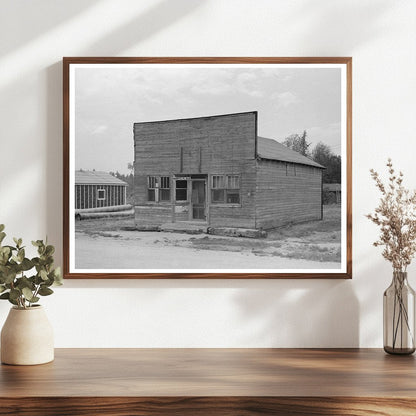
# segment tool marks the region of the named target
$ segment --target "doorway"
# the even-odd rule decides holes
[[[191,204],[192,220],[206,220],[206,179],[192,179],[192,185]]]

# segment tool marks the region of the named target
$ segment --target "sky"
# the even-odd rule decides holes
[[[320,141],[330,146],[335,155],[341,153],[341,70],[337,68],[313,68],[304,66],[296,68],[270,66],[254,67],[250,66],[230,67],[215,65],[180,66],[176,65],[155,66],[146,65],[134,65],[79,66],[75,70],[74,82],[75,106],[75,169],[128,172],[127,164],[133,162],[133,123],[138,122],[152,121],[235,113],[249,111],[258,111],[258,134],[281,142],[288,136],[306,130],[311,149]]]

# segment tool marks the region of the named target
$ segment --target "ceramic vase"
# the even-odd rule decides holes
[[[54,357],[54,339],[52,327],[42,306],[38,305],[24,309],[20,309],[16,307],[11,308],[8,315],[1,332],[1,362],[5,364],[16,365],[34,365],[47,363],[53,361]]]

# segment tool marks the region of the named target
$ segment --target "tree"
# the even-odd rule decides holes
[[[327,169],[323,173],[323,183],[341,183],[341,156],[334,154],[329,146],[321,142],[319,142],[315,147],[312,152],[312,156],[313,160],[322,165]]]
[[[127,183],[127,202],[131,204],[133,203],[134,195],[134,164],[132,163],[128,163],[127,168],[130,172],[131,173],[126,174],[122,174],[117,171],[115,172],[110,172],[111,175]]]
[[[282,144],[291,149],[307,157],[311,156],[309,149],[309,147],[311,143],[308,143],[306,139],[307,135],[307,133],[305,129],[302,134],[302,135],[297,134],[293,134],[287,137],[282,143]]]

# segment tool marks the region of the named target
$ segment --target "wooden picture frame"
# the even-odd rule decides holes
[[[163,279],[170,278],[251,279],[300,278],[346,279],[352,276],[352,57],[65,57],[63,63],[63,278],[75,279],[130,278]],[[325,219],[324,211],[336,207],[326,207],[324,197],[333,198],[339,203],[339,229],[332,230],[331,237],[340,247],[326,254],[324,245],[310,253],[312,260],[302,257],[295,263],[290,248],[296,244],[291,237],[290,223]],[[274,261],[269,255],[273,248],[271,240],[261,238],[267,233],[274,233],[278,255],[289,264],[313,264],[314,268],[293,266],[289,268],[237,267],[229,268],[210,266],[209,247],[195,251],[203,244],[223,244],[224,249],[235,243],[237,248],[221,256],[223,263],[256,260],[256,265]],[[294,135],[272,137],[285,142],[291,149],[261,135],[267,123],[271,132],[275,126],[256,108],[246,108],[253,103],[269,111],[272,101],[284,124],[291,125],[299,118]],[[143,250],[132,251],[139,238],[147,238],[160,230],[171,231],[173,227],[190,227],[189,232],[204,231],[204,237],[193,235],[183,243],[183,236],[163,247],[160,238],[154,237],[154,247],[160,247],[162,255],[149,243]],[[134,148],[134,185],[123,179],[133,177],[118,172],[109,159],[121,158],[116,140]],[[311,130],[331,141],[324,149],[334,149],[330,155],[339,161],[332,170],[317,162],[317,140],[308,144]],[[195,242],[188,258],[197,265],[199,256],[205,259],[204,268],[168,267],[186,247]],[[245,239],[242,247],[249,245],[266,247],[264,252],[238,252],[241,235],[260,239]],[[132,219],[131,226],[120,226],[121,237],[108,225],[118,217]],[[301,240],[300,257],[315,244],[313,239]],[[295,231],[319,235],[319,227],[308,230],[308,225],[296,226]],[[136,255],[146,257],[152,265],[140,263],[131,268]],[[127,114],[137,102],[142,111],[127,119]],[[338,174],[341,184],[322,185],[323,180],[334,181]],[[248,187],[250,169],[257,175]],[[314,126],[311,120],[325,119],[322,125]],[[119,139],[115,139],[121,130],[130,132]],[[315,144],[313,161],[308,145]],[[316,111],[307,122],[308,108]],[[244,160],[246,165],[237,167],[231,164]],[[200,101],[205,102],[207,110],[197,107]],[[130,196],[134,207],[130,211],[127,203]],[[214,102],[218,102],[218,111],[211,110]],[[280,241],[280,232],[289,234]],[[329,269],[317,267],[318,261]],[[304,143],[304,149],[299,150],[298,143]],[[163,259],[165,267],[156,267]],[[219,160],[229,165],[224,169]],[[286,200],[285,210],[279,206]],[[112,257],[115,267],[108,265]],[[291,85],[286,91],[281,85]],[[106,224],[101,232],[99,224]]]

